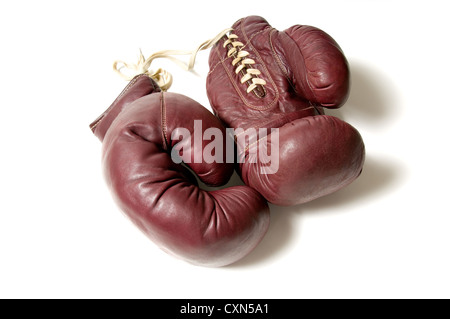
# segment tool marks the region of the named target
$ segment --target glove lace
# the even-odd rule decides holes
[[[260,97],[265,97],[264,85],[266,85],[266,81],[258,77],[261,73],[258,69],[251,67],[256,62],[248,57],[249,53],[241,48],[244,46],[242,42],[238,41],[238,36],[232,33],[233,28],[227,28],[213,38],[202,43],[195,49],[191,51],[171,50],[165,50],[154,53],[147,58],[145,58],[141,50],[138,60],[136,64],[126,62],[118,60],[113,63],[113,70],[126,80],[129,81],[139,74],[145,74],[152,78],[159,86],[163,91],[167,91],[173,83],[173,77],[169,72],[159,67],[156,71],[150,70],[151,63],[156,59],[161,58],[165,58],[174,62],[184,69],[188,71],[192,70],[194,66],[196,57],[198,53],[211,47],[221,39],[227,37],[223,45],[224,48],[228,48],[227,57],[233,57],[232,66],[237,66],[234,73],[238,74],[241,73],[242,77],[239,82],[248,84],[247,93],[253,92]],[[189,62],[187,63],[175,57],[177,55],[186,55],[190,56]],[[263,90],[257,90],[259,85]],[[128,73],[123,71],[128,69]]]
[[[228,28],[221,32],[215,37],[202,43],[195,49],[191,51],[173,50],[165,50],[154,53],[147,58],[146,59],[140,50],[140,55],[136,64],[128,63],[118,60],[113,63],[113,70],[125,79],[129,81],[138,74],[146,74],[152,78],[160,87],[163,91],[167,91],[170,87],[172,85],[173,79],[172,75],[167,71],[160,68],[155,71],[150,70],[151,63],[156,59],[161,58],[166,58],[174,62],[184,69],[188,71],[192,70],[194,66],[196,57],[198,53],[211,47],[227,34],[232,29]],[[191,60],[187,63],[173,56],[175,55],[189,55]],[[128,70],[128,75],[123,72],[124,70]]]
[[[240,48],[244,46],[243,42],[238,41],[238,36],[230,32],[226,34],[228,39],[224,42],[223,47],[228,49],[227,57],[233,57],[232,66],[237,66],[235,70],[235,74],[241,73],[242,75],[240,82],[248,84],[247,93],[254,91],[254,93],[261,97],[265,96],[265,91],[259,94],[258,94],[256,90],[259,84],[262,88],[265,84],[266,86],[266,81],[258,77],[261,73],[258,69],[250,67],[256,62],[252,59],[248,57],[250,53]]]

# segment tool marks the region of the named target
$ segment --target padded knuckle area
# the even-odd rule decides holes
[[[332,116],[313,116],[295,120],[280,127],[279,136],[279,167],[276,173],[269,175],[259,174],[261,163],[241,165],[249,167],[243,168],[250,186],[255,187],[268,201],[282,205],[292,205],[307,202],[335,191],[346,185],[359,175],[364,157],[364,146],[360,135],[352,126]]]
[[[206,160],[204,152],[215,139],[206,134],[210,129],[218,136],[225,136],[223,127],[220,121],[198,103],[182,95],[166,93],[154,93],[131,102],[124,111],[119,112],[107,131],[103,143],[102,159],[105,178],[115,200],[121,209],[141,231],[163,250],[174,256],[194,264],[213,267],[223,266],[234,262],[244,257],[260,242],[267,230],[269,223],[269,210],[266,202],[257,192],[246,186],[232,187],[209,192],[199,188],[195,175],[203,182],[216,186],[226,183],[233,172],[233,163]],[[185,158],[186,163],[173,161],[172,150],[180,148],[190,155]],[[171,134],[182,127],[186,135],[181,138]],[[224,148],[226,140],[217,142],[217,148]]]
[[[297,68],[294,72],[298,80],[306,82],[302,86],[310,88],[314,101],[319,103],[323,106],[330,107],[337,107],[343,104],[346,100],[348,96],[349,86],[349,71],[346,59],[337,43],[328,34],[321,30],[310,26],[294,26],[285,31],[287,34],[297,46],[299,53],[294,57],[288,57],[295,69],[296,63],[292,60],[297,59],[303,60],[304,66],[304,70]]]

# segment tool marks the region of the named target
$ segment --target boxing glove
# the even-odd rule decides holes
[[[206,185],[217,186],[226,183],[233,172],[233,164],[222,159],[227,155],[218,149],[225,146],[225,140],[218,137],[219,133],[225,135],[225,129],[214,115],[192,99],[179,94],[163,92],[149,76],[142,74],[133,78],[129,84],[109,108],[97,119],[90,126],[94,134],[103,142],[102,159],[106,181],[118,205],[134,224],[163,250],[175,256],[197,265],[216,267],[230,264],[244,257],[261,241],[269,226],[269,210],[266,202],[252,187],[238,186],[211,191],[200,190],[192,171]],[[209,131],[215,132],[215,151],[211,149],[212,138],[204,135]],[[214,161],[204,159],[203,153],[216,156]],[[199,143],[194,136],[204,137]]]
[[[349,93],[349,69],[345,56],[336,42],[326,33],[314,27],[297,25],[281,32],[271,27],[265,19],[253,15],[237,21],[232,27],[232,31],[223,36],[211,49],[209,60],[210,71],[207,78],[207,94],[213,110],[226,126],[235,129],[240,174],[244,182],[257,190],[270,202],[285,206],[303,203],[336,191],[352,182],[361,172],[364,160],[364,142],[355,128],[336,117],[324,115],[323,108],[337,108],[345,102]]]

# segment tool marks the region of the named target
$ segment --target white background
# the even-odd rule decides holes
[[[90,1],[3,1],[0,5],[0,133],[1,143],[0,172],[0,297],[61,298],[388,298],[450,297],[449,117],[450,113],[449,22],[446,1],[221,1]],[[106,109],[127,83],[112,72],[111,63],[117,59],[135,62],[140,47],[146,55],[165,49],[192,49],[242,17],[253,14],[261,15],[280,31],[294,24],[309,24],[321,28],[334,37],[346,54],[352,70],[352,94],[342,109],[328,113],[341,117],[359,129],[366,143],[367,157],[364,171],[358,180],[344,190],[304,205],[287,208],[271,206],[272,224],[264,240],[251,255],[231,266],[217,269],[196,267],[166,255],[136,229],[116,207],[103,180],[100,162],[101,143],[90,132],[88,124]],[[156,61],[154,67],[163,66],[175,75],[171,91],[189,95],[209,108],[205,90],[208,52],[201,52],[196,65],[197,75],[183,71],[171,62]]]

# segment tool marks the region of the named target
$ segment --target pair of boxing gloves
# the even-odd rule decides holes
[[[334,192],[352,182],[361,172],[364,160],[364,143],[357,130],[338,118],[324,114],[323,108],[338,108],[345,102],[349,93],[349,71],[346,59],[338,44],[326,33],[314,27],[297,25],[283,31],[274,30],[262,17],[251,16],[237,21],[229,32],[212,47],[209,60],[210,70],[207,79],[207,93],[215,116],[197,102],[183,95],[162,91],[153,79],[144,73],[134,77],[114,102],[90,127],[103,144],[102,158],[106,180],[118,205],[133,222],[140,229],[164,251],[194,264],[213,267],[228,265],[242,258],[252,251],[262,239],[269,226],[269,210],[267,202],[284,206],[300,204]],[[209,191],[200,188],[193,173],[204,183],[211,186],[225,185],[236,168],[245,185]],[[229,130],[232,129],[236,149],[230,161]],[[205,159],[205,153],[215,160]]]

